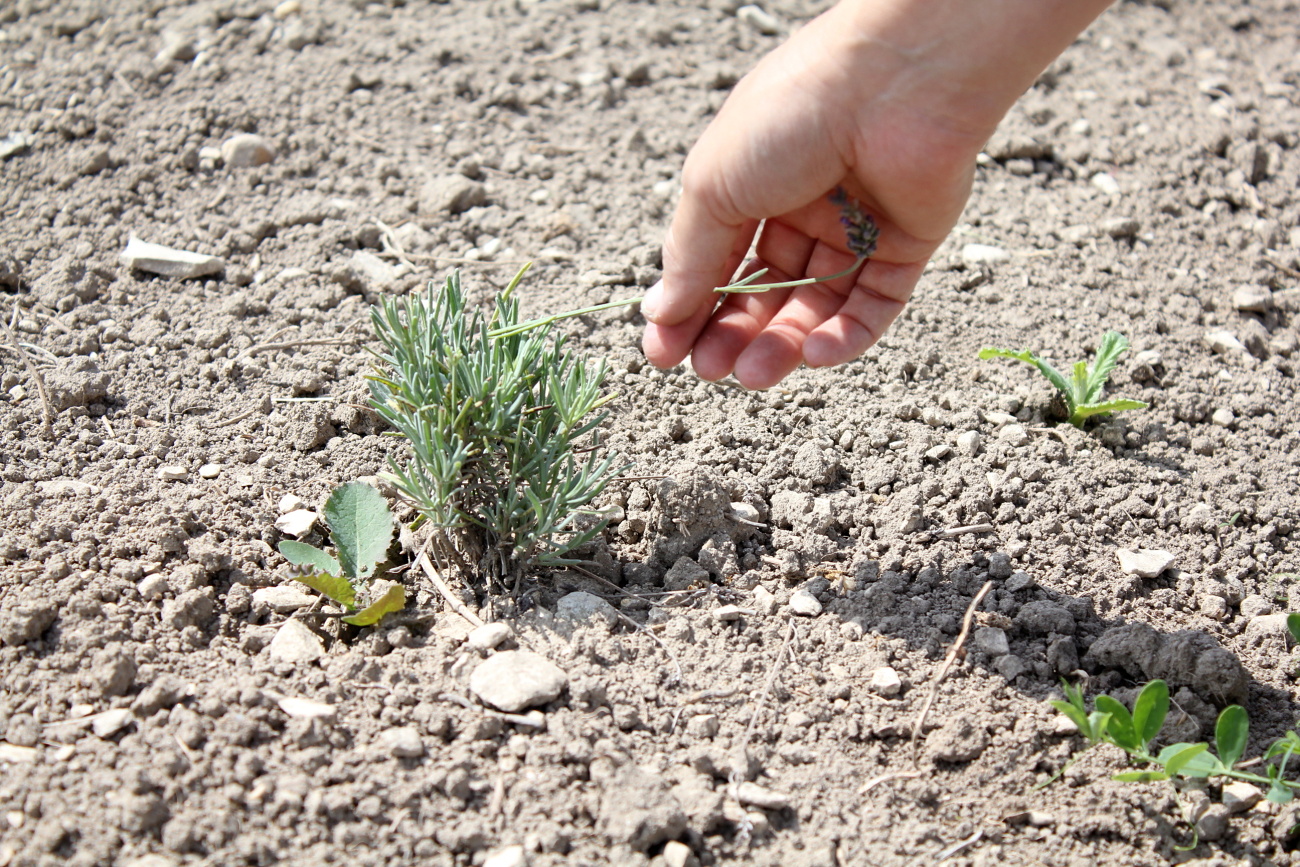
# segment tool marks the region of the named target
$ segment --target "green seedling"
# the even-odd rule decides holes
[[[1101,400],[1103,389],[1120,356],[1129,346],[1127,339],[1118,332],[1108,331],[1103,335],[1093,366],[1081,361],[1074,363],[1071,377],[1067,378],[1044,359],[1028,350],[1013,350],[991,347],[981,349],[978,356],[981,360],[996,358],[1007,358],[1021,361],[1036,367],[1060,393],[1065,403],[1069,423],[1081,429],[1085,421],[1092,416],[1148,407],[1145,402],[1129,399]]]
[[[372,311],[372,321],[382,346],[379,369],[371,376],[372,406],[411,446],[405,463],[390,458],[390,478],[400,494],[433,529],[429,551],[439,567],[501,580],[512,574],[517,584],[529,568],[577,565],[572,553],[598,536],[607,523],[587,506],[625,466],[615,455],[601,456],[596,431],[607,414],[598,411],[616,395],[601,393],[607,369],[603,360],[593,363],[566,348],[563,336],[552,338],[549,325],[519,331],[519,303],[514,293],[526,270],[525,266],[488,310],[470,305],[462,289],[459,272],[452,272],[439,292],[431,282],[426,292],[385,300]]]
[[[759,269],[746,277],[713,290],[718,294],[760,294],[776,289],[797,287],[832,281],[853,273],[861,267],[875,251],[879,237],[879,230],[873,218],[841,188],[837,188],[828,198],[840,208],[840,221],[846,231],[846,248],[857,258],[850,266],[837,273],[821,277],[812,277],[786,281],[762,283],[756,282],[768,273],[768,268]],[[488,333],[494,339],[505,337],[552,325],[561,320],[641,303],[645,296],[636,296],[573,310],[514,324],[499,324]]]
[[[1286,621],[1287,628],[1294,642],[1300,645],[1300,613],[1292,613],[1288,614]]]
[[[337,557],[311,545],[293,540],[280,541],[278,549],[291,564],[307,572],[296,576],[296,580],[321,593],[353,613],[342,618],[348,624],[367,627],[378,622],[387,614],[399,611],[405,606],[405,594],[401,585],[374,581],[372,598],[358,611],[358,589],[371,581],[378,565],[385,561],[394,530],[393,518],[382,495],[370,485],[354,482],[335,488],[325,505],[323,515]]]
[[[1206,743],[1173,743],[1151,752],[1170,708],[1169,690],[1164,680],[1153,680],[1145,685],[1135,700],[1132,712],[1116,699],[1106,695],[1096,696],[1093,712],[1087,710],[1081,690],[1068,684],[1063,684],[1066,700],[1053,700],[1052,705],[1070,719],[1091,745],[1109,743],[1125,751],[1132,762],[1146,767],[1113,775],[1114,780],[1132,782],[1151,782],[1182,779],[1232,778],[1267,786],[1267,799],[1280,804],[1290,802],[1300,788],[1300,781],[1286,779],[1287,765],[1300,748],[1300,734],[1293,730],[1272,744],[1264,754],[1265,773],[1257,774],[1238,767],[1248,742],[1250,721],[1244,708],[1233,704],[1222,711],[1217,720],[1214,739],[1217,753]],[[1300,616],[1290,615],[1288,628],[1300,628]]]

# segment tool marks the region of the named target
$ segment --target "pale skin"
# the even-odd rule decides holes
[[[851,361],[875,343],[902,310],[931,255],[954,227],[970,193],[976,156],[1011,106],[1043,70],[1112,2],[1103,0],[842,0],[763,59],[738,85],[689,154],[683,172],[683,190],[665,239],[663,281],[649,292],[641,308],[648,321],[642,348],[653,365],[670,368],[690,356],[697,375],[713,381],[732,373],[746,388],[770,388],[799,366],[826,367]],[[861,269],[837,280],[759,294],[728,295],[720,305],[713,289],[729,282],[757,235],[756,255],[741,274],[766,266],[765,282],[831,275],[855,262],[830,193],[841,186],[874,218],[880,229],[879,248]]]

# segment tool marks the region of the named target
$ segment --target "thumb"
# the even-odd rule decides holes
[[[705,305],[712,309],[715,289],[724,284],[739,266],[754,236],[758,223],[740,216],[718,215],[706,197],[688,187],[683,194],[666,235],[663,252],[664,268],[662,281],[648,292],[641,310],[650,322],[662,326],[680,325]]]

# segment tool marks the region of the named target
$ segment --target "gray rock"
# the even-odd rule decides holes
[[[1145,549],[1129,550],[1121,549],[1116,552],[1122,572],[1142,578],[1154,578],[1158,576],[1174,563],[1174,555],[1167,551],[1155,549]]]
[[[1011,558],[1006,552],[993,552],[988,557],[988,573],[991,578],[1002,580],[1009,578],[1012,574]]]
[[[513,633],[509,626],[503,623],[495,622],[485,624],[472,630],[466,637],[466,645],[469,649],[481,652],[486,652],[494,649],[510,638]]]
[[[290,619],[280,626],[267,649],[268,654],[272,661],[296,664],[308,664],[322,658],[325,654],[324,644],[321,638],[300,620]]]
[[[420,211],[431,216],[449,213],[458,214],[471,208],[487,204],[487,194],[485,185],[457,173],[430,179],[421,187],[419,195]]]
[[[638,851],[643,851],[659,843],[679,837],[687,828],[687,816],[664,779],[650,774],[634,765],[625,765],[617,770],[605,783],[600,806],[600,823],[605,833],[613,842],[624,844]]]
[[[1266,287],[1258,286],[1246,286],[1238,289],[1234,292],[1232,300],[1233,305],[1238,311],[1247,312],[1264,313],[1273,307],[1273,292]]]
[[[994,663],[994,669],[1009,683],[1029,669],[1029,665],[1017,656],[1008,654],[998,658]]]
[[[1231,332],[1224,330],[1218,330],[1206,334],[1204,338],[1206,344],[1214,353],[1226,355],[1235,353],[1248,354],[1246,346]]]
[[[664,587],[668,590],[683,590],[688,589],[696,585],[709,583],[710,577],[709,572],[688,556],[679,557],[664,577]]]
[[[992,656],[999,656],[1007,654],[1010,650],[1008,639],[1005,630],[995,627],[979,627],[974,632],[972,637],[975,647]]]
[[[380,748],[383,752],[398,758],[410,759],[422,757],[425,753],[425,748],[419,733],[415,728],[403,726],[388,729],[380,734],[378,740]]]
[[[1074,616],[1064,607],[1049,601],[1042,600],[1026,603],[1015,616],[1015,623],[1017,627],[1032,634],[1043,634],[1074,635],[1077,625]]]
[[[1224,804],[1213,804],[1195,821],[1195,829],[1201,840],[1212,842],[1220,840],[1226,835],[1229,825],[1230,811]]]
[[[266,605],[277,613],[284,614],[291,613],[302,608],[309,608],[317,599],[299,587],[290,585],[275,585],[268,587],[263,587],[252,591],[252,602],[256,605]]]
[[[833,448],[811,440],[802,445],[796,452],[791,465],[791,473],[815,486],[823,486],[831,484],[839,476],[840,462]]]
[[[179,631],[189,626],[203,626],[215,613],[216,608],[213,591],[210,587],[183,592],[176,599],[165,601],[162,607],[161,619],[164,624]]]
[[[778,811],[788,809],[794,804],[791,796],[767,788],[752,782],[741,782],[737,789],[736,796],[738,801],[743,805],[771,811]]]
[[[1273,613],[1273,603],[1267,598],[1258,594],[1252,594],[1245,597],[1241,602],[1239,608],[1241,616],[1250,619],[1269,615]]]
[[[14,602],[6,602],[4,606],[0,606],[0,643],[13,647],[19,646],[38,637],[53,624],[57,616],[57,608],[53,602],[41,600],[25,600]]]
[[[1135,677],[1164,679],[1174,686],[1189,686],[1197,694],[1223,704],[1231,702],[1244,703],[1248,690],[1248,677],[1241,664],[1233,654],[1218,645],[1214,638],[1203,632],[1185,631],[1163,636],[1145,623],[1131,623],[1109,629],[1095,640],[1084,657],[1084,665],[1118,668]]]
[[[171,708],[184,700],[189,693],[189,688],[185,681],[174,675],[165,674],[160,676],[147,687],[136,699],[132,707],[140,717],[149,717],[161,710]]]
[[[874,670],[869,683],[869,687],[873,693],[886,697],[895,697],[902,691],[902,681],[896,670],[888,666],[884,666]]]
[[[567,594],[559,599],[556,606],[556,612],[558,616],[578,623],[601,622],[608,626],[614,626],[619,620],[618,612],[609,602],[594,594],[583,591],[579,591]]]
[[[494,655],[475,668],[469,679],[469,689],[483,702],[502,711],[513,713],[550,702],[557,698],[567,684],[567,674],[543,656],[529,651],[505,651]]]
[[[137,670],[135,659],[128,651],[118,644],[99,649],[93,656],[89,671],[90,682],[106,697],[120,696],[126,694],[133,685]]]

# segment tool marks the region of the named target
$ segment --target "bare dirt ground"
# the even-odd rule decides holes
[[[607,441],[636,465],[603,499],[622,510],[593,557],[604,584],[578,574],[541,575],[515,608],[468,594],[473,610],[511,628],[496,652],[465,640],[471,626],[412,572],[406,619],[344,635],[266,589],[292,583],[274,545],[284,495],[318,507],[333,485],[376,474],[400,448],[365,405],[369,303],[462,268],[467,286],[485,301],[528,259],[527,313],[553,312],[639,292],[658,277],[658,248],[686,150],[740,75],[823,3],[765,2],[775,27],[737,13],[736,1],[360,2],[20,0],[0,6],[0,295],[7,323],[0,355],[0,865],[529,864],[1014,865],[1297,864],[1297,809],[1263,803],[1229,816],[1218,790],[1112,783],[1122,756],[1099,748],[1040,790],[1082,744],[1048,703],[1062,674],[1124,698],[1147,677],[1167,677],[1176,696],[1170,737],[1208,738],[1217,708],[1236,700],[1251,712],[1253,757],[1296,722],[1299,660],[1271,615],[1300,608],[1296,310],[1300,307],[1300,12],[1293,0],[1123,3],[1109,12],[1026,95],[982,158],[970,208],[894,330],[861,360],[756,393],[643,364],[636,312],[570,321],[563,328],[614,367]],[[1087,357],[1107,328],[1131,338],[1109,392],[1151,403],[1080,432],[1053,419],[1048,385],[1025,365],[975,359],[981,345],[1037,348],[1062,364]],[[564,691],[528,714],[485,709],[467,688],[471,671],[510,646],[541,653],[565,673]],[[190,279],[153,276],[118,259],[131,237],[222,258],[213,274]],[[911,735],[972,599],[988,580],[994,585],[914,744]],[[1161,549],[1173,558],[1154,578],[1124,571],[1117,551]]]

